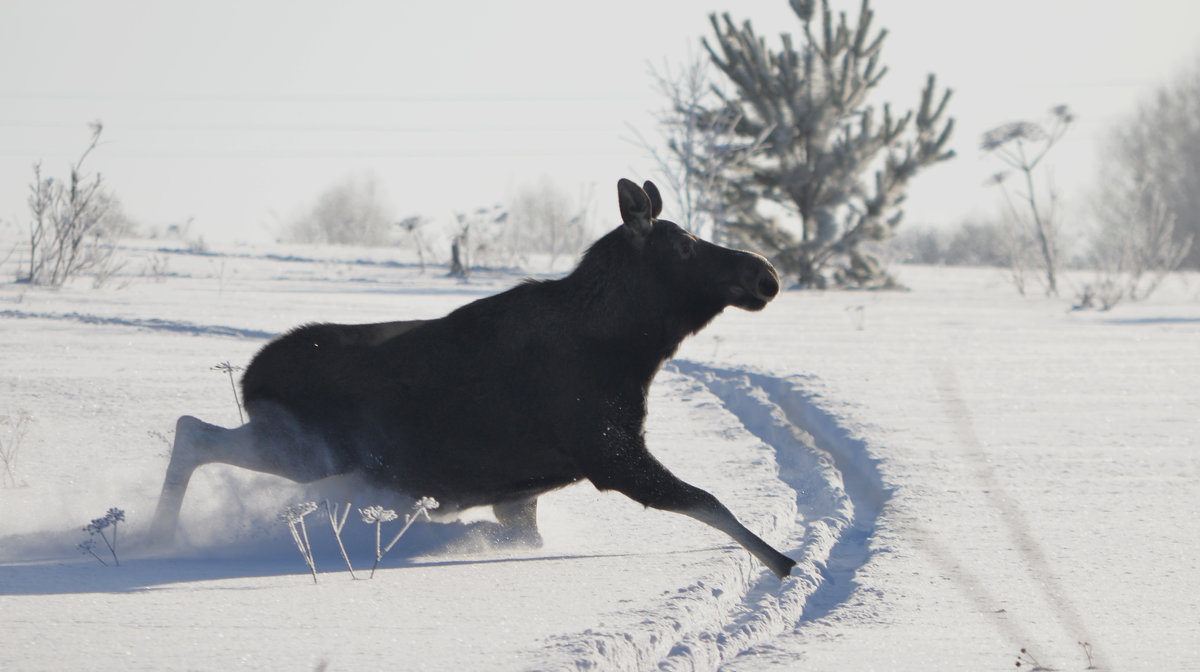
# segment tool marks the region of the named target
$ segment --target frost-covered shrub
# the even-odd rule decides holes
[[[313,555],[304,519],[308,515],[317,509],[317,504],[311,501],[289,506],[279,514],[279,518],[287,524],[296,545],[312,574],[314,583],[318,582]]]
[[[119,508],[113,507],[108,510],[104,517],[94,519],[82,530],[89,533],[89,538],[76,546],[83,554],[90,554],[102,564],[107,566],[107,562],[95,552],[100,547],[96,542],[96,536],[100,537],[111,554],[114,564],[119,566],[119,560],[117,552],[118,533],[118,523],[125,521],[125,512]],[[111,528],[111,541],[104,530]]]
[[[1020,186],[1009,188],[1008,171],[996,173],[991,181],[1001,189],[1007,209],[1007,222],[1011,224],[1010,268],[1016,288],[1024,296],[1026,270],[1034,269],[1048,296],[1056,296],[1061,254],[1062,221],[1057,206],[1057,193],[1051,180],[1043,191],[1036,188],[1034,173],[1048,153],[1067,132],[1076,118],[1064,104],[1050,109],[1047,123],[1042,124],[1028,121],[1011,122],[990,130],[982,137],[981,148],[1020,175]]]
[[[234,374],[236,372],[244,370],[244,367],[232,365],[229,361],[224,361],[212,367],[212,370],[222,372],[226,374],[229,380],[233,396],[239,412],[239,419],[245,424],[245,417],[243,407],[238,392]]]
[[[396,520],[398,517],[395,511],[377,506],[373,506],[359,510],[364,523],[376,525],[376,555],[371,574],[372,579],[379,562],[386,553],[390,551],[409,528],[419,518],[424,516],[426,520],[430,519],[428,511],[436,509],[441,505],[433,498],[429,497],[422,497],[413,505],[414,513],[405,515],[405,524],[385,548],[380,549],[381,538],[380,533],[382,523]]]
[[[387,244],[395,217],[384,201],[378,179],[373,175],[368,174],[361,177],[349,177],[331,187],[321,194],[308,211],[297,217],[288,226],[285,237],[294,242],[318,244],[375,246]]]
[[[386,546],[382,546],[381,539],[382,524],[399,519],[396,511],[376,505],[358,509],[364,523],[375,525],[375,561],[371,573],[371,579],[382,557],[394,547],[409,528],[420,518],[430,519],[429,511],[439,508],[439,503],[431,497],[422,497],[413,505],[413,513],[405,515],[404,525]],[[317,577],[312,549],[305,522],[305,517],[319,508],[316,502],[309,501],[287,507],[279,515],[279,519],[287,524],[293,539],[316,583]],[[349,514],[351,504],[347,502],[344,509],[339,505],[332,505],[326,500],[325,506],[329,521],[340,550],[352,577],[356,579],[353,568],[341,538],[341,534]]]
[[[1096,279],[1085,286],[1076,299],[1076,308],[1097,308],[1107,311],[1123,300],[1138,301],[1148,298],[1168,275],[1177,270],[1185,259],[1193,242],[1190,235],[1178,236],[1175,231],[1176,215],[1169,210],[1158,184],[1143,181],[1126,187],[1114,184],[1098,199],[1097,213],[1100,222],[1091,239],[1091,261],[1096,270]]]
[[[1011,236],[1002,220],[968,220],[955,227],[945,230],[929,228],[911,228],[900,233],[887,244],[901,262],[930,265],[981,267],[1004,267],[1009,265],[1014,248],[1010,241]]]
[[[325,500],[325,506],[328,517],[341,553],[346,563],[352,579],[356,579],[352,565],[341,538],[341,534],[351,508],[351,503],[347,502],[343,508],[336,504],[331,506],[328,500]]]
[[[8,483],[15,487],[17,483],[15,472],[15,464],[24,438],[32,421],[32,417],[27,411],[19,411],[10,415],[0,416],[0,461],[4,468],[4,474],[0,476],[0,485]]]
[[[121,212],[119,200],[103,185],[102,176],[84,174],[83,162],[97,146],[103,127],[98,121],[92,125],[92,141],[77,161],[69,167],[69,177],[62,179],[44,175],[40,163],[36,163],[28,201],[31,218],[28,229],[28,257],[20,280],[31,284],[58,287],[70,279],[89,273],[94,275],[98,287],[122,266],[114,261],[115,241],[118,236],[129,231],[133,226]]]

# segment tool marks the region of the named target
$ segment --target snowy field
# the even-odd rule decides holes
[[[215,465],[199,471],[185,500],[179,545],[153,553],[143,543],[163,475],[175,418],[185,413],[231,427],[239,416],[221,361],[243,366],[269,338],[305,321],[366,322],[431,317],[514,284],[515,273],[480,273],[467,284],[418,268],[389,250],[228,248],[200,256],[140,243],[127,251],[126,274],[98,290],[87,279],[56,291],[0,284],[0,438],[6,439],[20,413],[32,418],[0,500],[0,670],[906,670],[1005,670],[1027,649],[1022,669],[1189,670],[1200,664],[1200,276],[1171,278],[1150,301],[1101,312],[1068,312],[1068,299],[1021,298],[997,270],[893,268],[912,292],[786,292],[760,314],[731,310],[687,343],[654,383],[647,432],[650,449],[679,476],[716,494],[747,526],[800,563],[782,584],[731,540],[692,519],[642,508],[625,498],[579,483],[540,500],[544,548],[490,548],[474,540],[471,524],[416,524],[368,581],[374,542],[370,528],[352,516],[344,536],[359,578],[352,581],[320,512],[307,518],[319,576],[315,585],[277,512],[290,503],[340,496],[338,482],[305,487]],[[119,568],[79,554],[83,526],[113,506],[126,511],[118,536]]]

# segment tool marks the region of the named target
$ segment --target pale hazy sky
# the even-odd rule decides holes
[[[633,141],[630,125],[655,138],[652,114],[664,105],[648,73],[648,64],[682,63],[711,32],[707,14],[727,10],[776,45],[779,32],[800,32],[786,0],[611,0],[595,3],[512,0],[505,2],[310,2],[306,1],[112,2],[98,0],[0,0],[0,220],[25,226],[25,199],[33,162],[42,159],[46,171],[60,175],[89,140],[88,122],[104,121],[104,143],[90,159],[137,221],[157,227],[194,218],[193,231],[211,241],[262,241],[276,237],[280,221],[308,205],[320,191],[350,174],[375,173],[397,215],[420,214],[437,219],[499,202],[547,176],[571,192],[592,184],[603,228],[616,224],[615,183],[619,177],[656,180],[655,165]],[[958,121],[952,144],[960,157],[916,178],[906,209],[906,224],[948,225],[997,208],[997,193],[981,184],[999,167],[976,150],[982,131],[1008,121],[1039,118],[1053,104],[1069,104],[1080,121],[1050,158],[1068,206],[1079,207],[1095,181],[1095,141],[1153,91],[1200,61],[1200,3],[1189,0],[1125,2],[1070,0],[875,0],[876,25],[889,29],[882,60],[891,69],[876,100],[913,108],[928,72],[956,91],[949,111]],[[834,0],[833,7],[857,15],[858,1]]]

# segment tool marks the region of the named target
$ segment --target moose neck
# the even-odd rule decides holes
[[[648,381],[668,358],[672,357],[683,340],[701,329],[723,310],[723,305],[676,296],[660,283],[631,250],[625,249],[629,244],[619,228],[597,241],[585,255],[574,272],[560,281],[583,314],[582,325],[588,337],[596,340],[641,370]]]

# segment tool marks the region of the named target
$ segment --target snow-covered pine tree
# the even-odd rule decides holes
[[[751,159],[734,165],[725,177],[725,230],[741,243],[763,252],[802,286],[821,287],[830,283],[868,287],[885,286],[891,282],[881,265],[860,243],[887,239],[899,222],[906,185],[920,169],[955,156],[947,147],[954,119],[942,119],[952,91],[937,96],[935,76],[930,74],[915,114],[911,109],[897,118],[886,103],[879,113],[866,99],[887,72],[879,57],[887,30],[871,31],[873,12],[863,0],[856,25],[849,25],[844,11],[835,22],[827,0],[820,0],[820,24],[814,24],[817,0],[791,0],[791,7],[803,25],[799,44],[785,32],[780,50],[772,52],[747,21],[738,28],[728,14],[710,16],[717,42],[702,41],[713,62],[734,86],[736,96],[719,94],[718,108],[700,113],[697,120],[737,119],[734,134],[759,147]],[[788,227],[775,217],[781,214],[799,217],[799,227]],[[762,200],[778,205],[774,213],[760,209]]]

